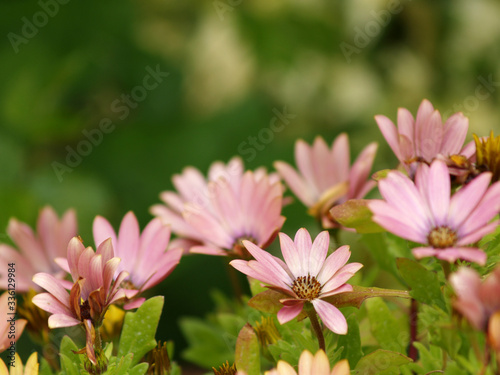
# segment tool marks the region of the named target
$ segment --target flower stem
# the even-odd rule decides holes
[[[415,363],[418,356],[417,348],[413,344],[418,341],[418,311],[418,302],[414,299],[411,300],[410,311],[409,322],[410,328],[409,326],[410,332],[410,341],[408,351],[408,355]]]
[[[333,244],[335,248],[339,246],[340,242],[340,237],[339,239],[340,232],[338,228],[332,228],[328,230],[328,231],[330,235],[330,239],[333,240]]]
[[[442,260],[441,259],[441,264],[446,280],[448,280],[450,275],[451,271],[450,263],[446,261]]]
[[[97,328],[95,330],[95,339],[94,346],[97,352],[102,350],[102,342],[101,337],[100,330],[101,329]]]
[[[315,310],[311,307],[306,307],[305,309],[308,316],[311,322],[312,327],[316,335],[318,340],[319,348],[326,352],[324,336]]]
[[[233,290],[235,296],[237,300],[237,301],[241,301],[243,293],[239,277],[237,272],[236,269],[229,264],[225,258],[224,261],[226,261],[226,267],[228,274]]]

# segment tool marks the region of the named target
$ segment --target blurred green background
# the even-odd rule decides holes
[[[273,160],[293,161],[293,143],[300,137],[310,141],[319,133],[329,142],[342,131],[349,132],[353,157],[373,139],[380,143],[376,169],[394,167],[396,161],[372,118],[380,112],[395,120],[397,107],[406,107],[414,114],[421,100],[426,97],[446,116],[461,110],[470,118],[469,140],[473,132],[486,135],[493,128],[498,134],[500,73],[500,2],[492,0],[422,1],[311,0],[129,1],[81,2],[74,0],[1,0],[0,5],[0,29],[3,36],[0,54],[0,228],[4,228],[12,215],[34,226],[40,207],[49,203],[60,213],[72,206],[77,210],[81,237],[92,246],[91,224],[96,214],[104,215],[117,228],[125,212],[134,210],[143,228],[151,218],[148,208],[159,201],[158,192],[172,188],[171,176],[191,164],[205,172],[214,160],[227,160],[238,153],[250,169],[263,165],[271,169]],[[175,339],[179,350],[185,345],[176,324],[180,315],[203,315],[211,309],[210,289],[221,288],[229,292],[223,259],[194,256],[184,259],[171,276],[151,295],[161,293],[167,297],[158,339]],[[283,231],[292,234],[301,226],[317,229],[298,200],[283,211],[288,218]],[[277,111],[295,115],[279,133],[266,131]],[[153,89],[154,80],[144,81],[153,69],[164,72]],[[102,123],[107,123],[111,132],[94,135]],[[86,134],[92,133],[100,142],[88,143]],[[249,137],[257,137],[258,145],[251,146]]]

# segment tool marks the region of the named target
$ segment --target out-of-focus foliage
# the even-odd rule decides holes
[[[85,243],[91,245],[91,223],[97,213],[109,218],[115,227],[126,212],[133,209],[143,227],[150,218],[147,208],[158,201],[158,192],[172,188],[171,176],[190,164],[205,171],[211,162],[240,155],[248,167],[271,166],[274,159],[293,161],[293,144],[299,136],[309,141],[319,133],[328,141],[342,131],[349,132],[354,155],[373,139],[381,142],[375,170],[394,166],[396,161],[378,130],[372,116],[381,112],[395,120],[397,107],[407,107],[414,113],[423,97],[428,98],[446,116],[461,110],[470,118],[470,131],[485,136],[491,128],[498,134],[500,71],[500,4],[493,0],[464,1],[355,0],[347,1],[305,0],[132,1],[79,2],[69,0],[5,1],[0,1],[0,115],[0,227],[5,228],[11,215],[33,224],[40,208],[49,203],[61,213],[71,206],[78,211],[80,233]],[[228,289],[223,260],[199,256],[185,258],[161,288],[166,307],[160,325],[163,339],[173,339],[183,347],[176,321],[180,315],[203,315],[210,304],[209,288]],[[305,214],[305,209],[297,201],[283,211],[288,218],[283,231],[293,232],[300,226],[315,225]],[[371,255],[356,243],[353,258],[370,262]],[[397,282],[391,279],[379,281],[384,285]],[[8,241],[3,228],[0,240]]]

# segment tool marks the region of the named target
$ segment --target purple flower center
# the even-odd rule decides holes
[[[458,238],[456,232],[450,228],[446,226],[441,226],[433,229],[428,236],[428,243],[433,247],[442,249],[451,247],[456,244]]]
[[[300,299],[304,299],[310,301],[315,299],[319,297],[322,288],[321,284],[317,281],[315,277],[310,275],[306,276],[302,276],[295,279],[292,285],[292,289]]]

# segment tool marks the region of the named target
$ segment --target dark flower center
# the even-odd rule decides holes
[[[322,288],[321,284],[317,281],[315,277],[309,275],[307,276],[302,276],[295,279],[292,285],[292,289],[300,299],[304,299],[310,301],[319,297]]]
[[[80,313],[82,321],[86,319],[91,319],[90,308],[89,302],[86,299],[80,306]]]
[[[456,243],[458,238],[455,231],[446,226],[441,226],[433,229],[428,236],[428,243],[433,247],[442,249],[454,246]]]
[[[120,288],[132,290],[137,290],[138,288],[129,280],[125,280],[120,284]]]
[[[252,257],[243,244],[243,241],[246,240],[255,244],[257,244],[257,240],[254,238],[250,236],[241,236],[235,241],[232,247],[232,251],[234,255],[238,258],[243,259],[252,259]]]

